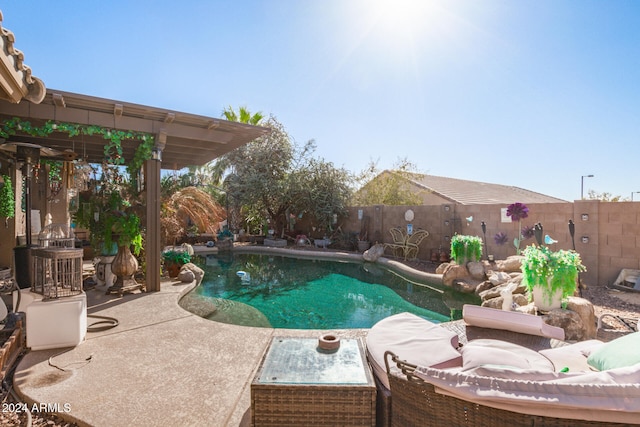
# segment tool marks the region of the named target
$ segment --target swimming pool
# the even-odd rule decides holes
[[[195,262],[205,270],[204,282],[183,298],[180,303],[184,308],[211,320],[248,326],[300,329],[331,329],[368,328],[381,319],[400,312],[410,312],[434,322],[444,322],[452,319],[452,306],[459,307],[464,302],[459,299],[472,299],[434,285],[422,284],[402,277],[376,264],[294,258],[275,255],[230,252],[224,255],[208,255]]]

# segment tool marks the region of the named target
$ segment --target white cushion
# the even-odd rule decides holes
[[[468,342],[461,350],[463,361],[463,370],[468,370],[489,365],[510,368],[529,370],[554,372],[554,366],[547,358],[535,351],[519,345],[504,341],[489,339],[479,339]]]
[[[553,364],[556,372],[583,372],[593,370],[587,362],[587,358],[591,352],[598,348],[604,343],[598,340],[589,340],[579,342],[569,345],[556,348],[542,350],[538,352],[548,358]]]
[[[366,339],[367,357],[378,380],[389,390],[384,358],[385,351],[391,351],[403,359],[420,366],[444,368],[448,367],[461,366],[461,355],[456,349],[458,345],[458,338],[455,333],[410,313],[402,313],[385,318],[375,324],[369,331]]]
[[[637,424],[640,419],[640,364],[631,367],[619,368],[601,372],[546,372],[486,366],[467,371],[442,370],[431,368],[419,368],[415,371],[416,375],[435,386],[437,392],[471,402],[501,409],[535,415],[583,420]]]

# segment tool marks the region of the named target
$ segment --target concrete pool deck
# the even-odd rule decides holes
[[[128,294],[121,298],[105,294],[105,286],[87,291],[88,314],[116,318],[120,324],[114,328],[98,332],[88,332],[85,341],[74,348],[33,351],[28,352],[19,363],[14,376],[14,386],[19,396],[31,405],[37,403],[59,408],[58,412],[66,419],[84,426],[128,426],[135,425],[156,426],[179,425],[250,426],[250,384],[272,336],[302,336],[317,337],[324,331],[275,329],[246,327],[209,321],[184,310],[178,304],[179,299],[196,285],[165,281],[157,293]],[[365,337],[367,329],[331,331],[342,337]],[[317,258],[318,252],[306,253]],[[89,324],[97,320],[89,317]]]

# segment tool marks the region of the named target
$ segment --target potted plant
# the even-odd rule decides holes
[[[170,278],[171,277],[177,277],[179,273],[181,267],[185,264],[191,262],[191,256],[187,251],[183,250],[169,250],[162,253],[162,255],[165,267]]]
[[[368,239],[368,232],[364,227],[360,232],[357,237],[357,242],[358,250],[359,252],[363,252],[369,249],[370,247],[370,242]]]
[[[586,270],[578,253],[572,250],[559,250],[554,252],[545,246],[530,245],[524,249],[521,267],[523,275],[523,282],[526,286],[536,306],[543,311],[548,311],[556,308],[560,308],[562,299],[574,294],[577,288],[578,274]]]
[[[106,221],[106,230],[104,235],[105,241],[105,245],[109,246],[112,242],[117,244],[118,248],[116,255],[111,264],[111,270],[116,277],[116,282],[106,291],[109,293],[120,293],[127,292],[144,287],[135,281],[134,276],[140,266],[136,257],[142,248],[142,236],[140,228],[140,220],[138,216],[129,210],[124,211],[114,211]]]
[[[451,240],[451,257],[457,265],[466,265],[467,262],[476,261],[480,261],[482,254],[482,239],[476,236],[460,235],[455,234]]]

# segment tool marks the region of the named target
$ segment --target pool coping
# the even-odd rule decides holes
[[[315,250],[294,249],[289,247],[285,248],[278,248],[265,246],[251,245],[236,245],[233,249],[234,252],[254,253],[265,253],[300,258],[311,259],[342,260],[346,261],[367,263],[362,254],[343,251]],[[415,280],[422,280],[439,285],[443,285],[442,275],[433,273],[426,272],[414,269],[398,261],[384,257],[380,257],[374,262]],[[193,246],[196,255],[217,254],[218,248],[209,248],[205,246]]]

